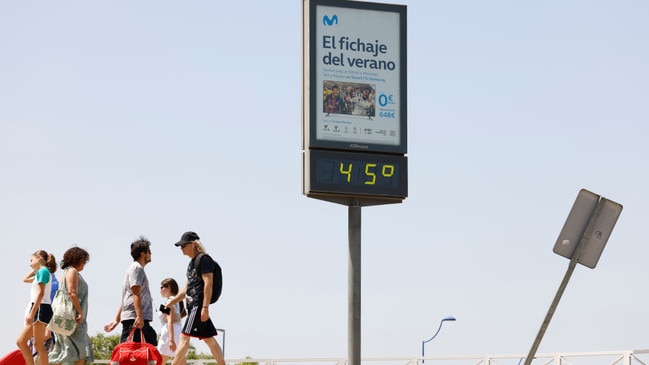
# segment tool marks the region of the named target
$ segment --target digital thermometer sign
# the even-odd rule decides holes
[[[305,153],[305,165],[310,167],[305,175],[304,191],[307,195],[317,193],[340,194],[394,198],[407,198],[407,160],[406,156],[318,150],[311,150]]]
[[[407,63],[407,7],[402,5],[343,0],[303,0],[303,90],[302,109],[303,193],[309,197],[351,206],[363,206],[401,203],[407,196]]]

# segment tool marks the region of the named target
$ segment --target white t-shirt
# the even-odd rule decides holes
[[[37,272],[32,283],[31,291],[30,296],[30,303],[34,303],[36,299],[39,292],[39,284],[45,284],[44,293],[41,304],[51,304],[51,291],[52,287],[51,274],[46,267],[41,267]]]

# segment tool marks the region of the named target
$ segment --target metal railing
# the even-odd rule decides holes
[[[649,349],[644,350],[567,353],[537,354],[531,364],[535,365],[649,365]],[[527,354],[512,354],[507,355],[444,356],[408,357],[365,357],[361,359],[362,365],[421,365],[424,359],[427,365],[521,365]],[[244,364],[251,365],[347,365],[347,358],[257,358],[225,359],[228,365]],[[187,363],[193,365],[211,365],[217,363],[209,359],[200,359],[198,360],[188,360]],[[94,364],[108,364],[110,360],[95,360]]]

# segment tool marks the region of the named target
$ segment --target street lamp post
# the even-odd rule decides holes
[[[222,351],[224,359],[225,357],[225,329],[217,328],[216,330],[217,332],[221,332],[223,333],[222,346]]]
[[[426,343],[431,341],[432,340],[437,336],[440,331],[442,326],[445,321],[455,321],[456,319],[455,317],[451,316],[447,316],[441,320],[438,328],[434,335],[431,338],[427,340],[422,341],[422,353],[421,351],[422,359],[422,364],[425,363],[424,357],[425,355],[425,345]]]

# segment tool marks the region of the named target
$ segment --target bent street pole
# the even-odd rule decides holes
[[[593,233],[597,221],[602,210],[603,203],[600,201],[596,205],[585,230],[570,261],[569,266],[545,318],[524,364],[525,365],[530,365],[533,360],[537,350],[549,325],[555,311],[579,260],[581,254],[584,248],[585,244]]]
[[[361,365],[361,206],[357,204],[351,204],[348,209],[348,231],[349,251],[348,274],[348,365]]]
[[[558,290],[539,331],[536,338],[534,343],[525,361],[524,365],[530,365],[534,357],[542,339],[546,330],[551,320],[561,298],[564,292],[577,264],[577,257],[571,259],[569,266],[561,284]]]

